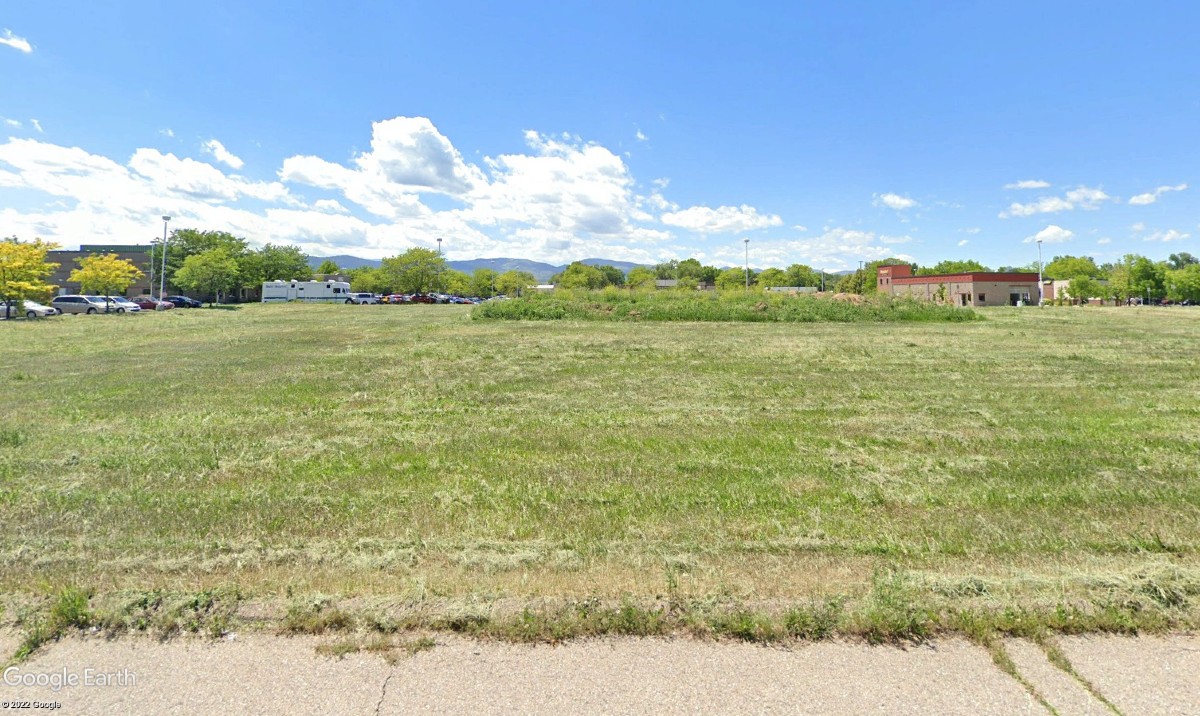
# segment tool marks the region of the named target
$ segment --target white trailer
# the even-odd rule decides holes
[[[338,281],[294,281],[276,280],[264,282],[262,288],[262,302],[266,303],[296,301],[310,303],[353,303],[349,283]]]

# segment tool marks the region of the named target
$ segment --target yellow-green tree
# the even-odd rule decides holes
[[[21,242],[15,237],[0,240],[0,298],[7,316],[9,301],[22,301],[28,299],[46,299],[55,287],[44,280],[60,265],[46,262],[46,255],[48,251],[58,247],[54,244],[37,239],[32,242]]]
[[[509,296],[519,296],[525,288],[536,284],[537,281],[533,274],[524,271],[511,270],[498,275],[495,280],[496,289],[498,293]]]
[[[108,297],[114,294],[124,295],[125,291],[143,274],[131,261],[119,258],[114,254],[104,254],[78,258],[79,268],[72,271],[69,277],[69,281],[80,283],[82,293],[102,295]]]

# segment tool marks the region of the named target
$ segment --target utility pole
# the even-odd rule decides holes
[[[164,223],[163,241],[162,248],[162,265],[160,273],[160,291],[158,300],[162,302],[165,290],[165,268],[168,240],[167,236],[168,224],[171,219],[171,216],[163,215],[162,219]]]
[[[749,238],[744,238],[745,250],[745,290],[748,291],[749,289],[749,282],[750,280],[748,262],[748,248]]]

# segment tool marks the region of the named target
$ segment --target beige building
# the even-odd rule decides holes
[[[877,277],[877,289],[879,293],[963,306],[996,306],[1028,304],[1036,304],[1038,300],[1038,275],[1034,273],[1011,273],[973,272],[957,274],[925,275],[921,276],[913,275],[911,266],[905,265],[879,266]]]

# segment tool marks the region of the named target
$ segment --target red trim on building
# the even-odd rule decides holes
[[[891,278],[891,283],[901,285],[917,285],[933,283],[996,282],[1027,283],[1037,283],[1038,277],[1037,273],[1008,273],[972,272],[971,273],[911,276],[896,276]]]

